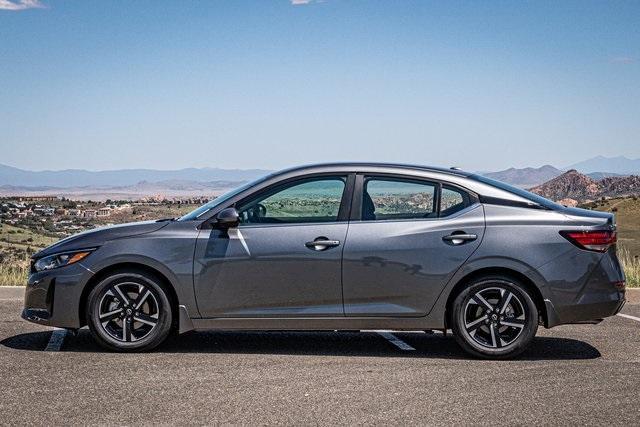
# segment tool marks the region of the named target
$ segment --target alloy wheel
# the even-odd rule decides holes
[[[508,289],[500,287],[488,287],[477,292],[467,301],[464,312],[464,330],[476,343],[484,347],[493,348],[501,348],[512,344],[520,335],[524,329],[527,320],[524,306],[515,293]]]
[[[158,323],[160,308],[157,300],[150,288],[140,283],[128,282],[120,282],[109,287],[102,297],[99,304],[99,322],[106,333],[114,339],[123,342],[132,342],[140,340],[149,335]]]

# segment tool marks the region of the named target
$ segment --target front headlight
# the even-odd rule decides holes
[[[33,265],[34,271],[39,272],[49,270],[73,264],[83,259],[93,251],[93,250],[86,250],[71,252],[67,252],[48,256],[38,259]]]

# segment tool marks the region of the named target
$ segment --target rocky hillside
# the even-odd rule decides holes
[[[531,188],[530,191],[552,200],[572,199],[581,202],[597,199],[603,197],[610,197],[627,196],[640,194],[640,176],[608,177],[600,180],[596,180],[578,172],[574,168],[557,177],[548,181],[541,185]]]
[[[603,188],[602,195],[607,197],[612,196],[619,196],[640,195],[640,176],[636,175],[630,175],[632,176],[620,177],[607,177],[598,182],[600,182]]]

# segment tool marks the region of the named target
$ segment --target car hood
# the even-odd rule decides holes
[[[34,254],[32,258],[38,258],[56,253],[96,247],[108,241],[116,239],[123,238],[145,234],[157,231],[166,226],[170,222],[166,221],[144,221],[103,227],[82,232],[66,238]]]

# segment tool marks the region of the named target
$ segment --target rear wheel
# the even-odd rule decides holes
[[[119,272],[104,279],[89,293],[87,308],[87,322],[94,338],[100,345],[108,349],[118,351],[147,351],[153,349],[164,341],[171,331],[172,317],[170,302],[161,282],[153,276],[142,272]]]
[[[524,287],[517,281],[507,277],[498,276],[478,279],[457,295],[453,303],[451,316],[452,328],[457,342],[466,352],[479,357],[501,359],[514,357],[524,351],[531,342],[536,334],[538,323],[538,312],[534,302]]]

